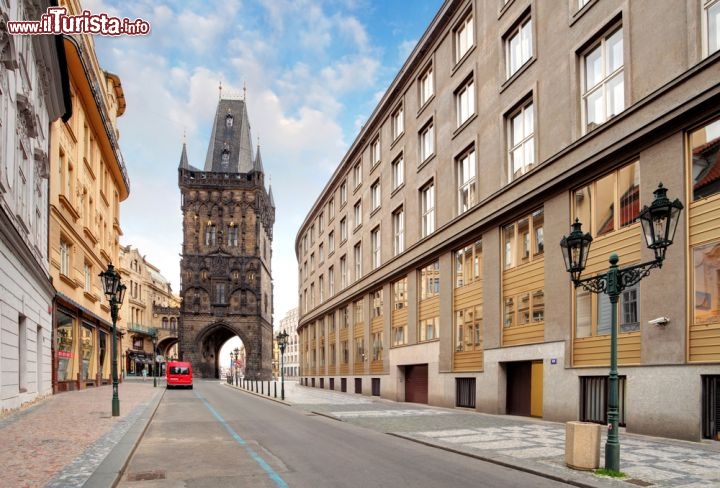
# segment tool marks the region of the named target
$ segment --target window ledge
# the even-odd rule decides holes
[[[537,58],[533,56],[529,59],[516,71],[504,82],[500,85],[500,93],[504,92],[507,88],[511,85],[525,72],[534,64]]]
[[[453,137],[453,139],[463,132],[465,128],[471,124],[478,116],[477,113],[474,113],[468,117],[462,124],[453,131],[452,139]]]

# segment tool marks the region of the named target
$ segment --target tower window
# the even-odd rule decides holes
[[[231,128],[233,125],[234,117],[230,114],[229,113],[226,117],[226,127]]]

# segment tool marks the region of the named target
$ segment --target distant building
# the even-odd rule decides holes
[[[55,391],[75,390],[111,382],[112,346],[112,327],[109,304],[98,276],[110,263],[117,265],[119,261],[119,239],[122,234],[119,203],[128,197],[130,189],[127,172],[118,141],[117,118],[123,115],[126,107],[123,89],[119,77],[101,69],[94,48],[93,37],[88,34],[65,34],[63,38],[68,63],[73,114],[68,122],[56,122],[52,125],[50,157],[50,212],[49,235],[50,272],[56,292],[54,305],[53,380]],[[61,1],[70,15],[81,15],[83,10],[78,0]]]
[[[649,261],[654,253],[645,247],[638,217],[642,204],[649,204],[660,181],[686,205],[662,268],[623,292],[619,305],[620,422],[630,432],[694,440],[718,437],[720,430],[720,106],[719,2],[715,1],[640,2],[620,0],[543,1],[531,0],[494,1],[446,0],[329,179],[298,231],[300,365],[304,384],[406,401],[472,408],[482,412],[529,416],[557,421],[580,420],[605,423],[610,341],[610,303],[607,296],[573,288],[558,245],[576,217],[594,238],[585,277],[607,272],[610,253],[618,252],[621,267]],[[670,317],[667,325],[657,325],[656,317]]]
[[[287,343],[284,355],[284,365],[285,377],[296,377],[299,373],[299,347],[297,330],[298,320],[298,308],[293,308],[287,312],[285,316],[280,320],[279,325],[275,332],[275,336],[282,332],[288,333]]]
[[[52,392],[52,304],[55,292],[50,281],[48,246],[48,198],[51,170],[49,158],[50,123],[61,117],[66,121],[72,113],[65,55],[61,36],[14,36],[7,33],[7,21],[36,20],[52,3],[44,0],[3,2],[0,12],[0,338],[0,411],[17,408]]]

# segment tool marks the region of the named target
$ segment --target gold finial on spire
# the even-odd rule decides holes
[[[219,82],[219,88],[218,86],[219,92],[219,99],[221,99],[222,95],[222,81]]]
[[[246,101],[247,90],[246,83],[244,80],[243,87],[243,101]]]
[[[183,132],[183,144],[185,144],[187,140],[186,137],[186,130],[184,127]]]

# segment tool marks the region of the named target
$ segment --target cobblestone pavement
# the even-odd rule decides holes
[[[0,488],[32,488],[45,486],[69,488],[82,486],[92,473],[147,407],[149,400],[164,391],[164,382],[155,389],[151,380],[141,381],[129,379],[119,383],[120,417],[111,417],[112,385],[57,394],[45,398],[26,408],[12,412],[0,419]]]
[[[295,406],[344,421],[408,439],[572,483],[581,486],[624,486],[681,487],[686,488],[720,486],[720,442],[690,442],[644,436],[621,432],[621,470],[628,476],[621,481],[598,476],[591,473],[568,468],[565,463],[565,424],[520,417],[484,414],[462,409],[451,409],[406,403],[399,403],[377,398],[300,386],[289,381],[286,385],[286,399]],[[601,440],[601,466],[604,460],[605,434]]]

